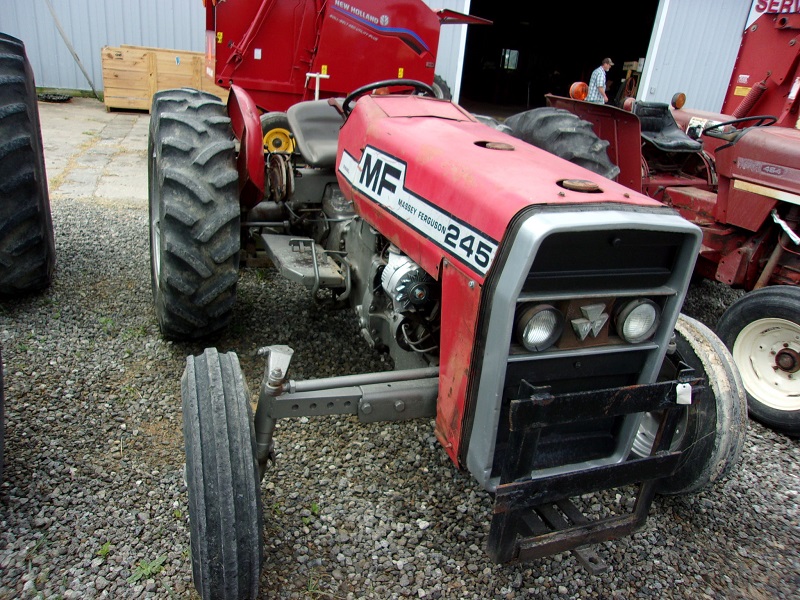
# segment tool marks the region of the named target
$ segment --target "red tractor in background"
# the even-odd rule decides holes
[[[800,436],[800,280],[800,47],[800,14],[764,14],[746,28],[721,114],[681,108],[685,98],[677,93],[671,105],[627,99],[623,108],[584,102],[580,85],[573,85],[574,98],[547,96],[548,107],[513,116],[505,121],[513,135],[576,162],[673,207],[704,231],[695,274],[748,292],[728,308],[717,324],[716,331],[731,350],[747,390],[750,415],[777,430]]]
[[[487,20],[449,10],[434,11],[420,0],[406,1],[387,9],[363,0],[348,1],[304,0],[297,2],[282,2],[278,0],[240,0],[234,3],[204,0],[206,11],[206,73],[217,85],[230,89],[235,95],[237,89],[244,89],[262,114],[261,122],[264,147],[270,151],[293,150],[293,142],[284,110],[300,101],[344,96],[364,84],[379,80],[411,79],[432,85],[438,97],[450,98],[450,89],[444,79],[434,73],[441,24],[489,24]],[[243,139],[254,137],[257,132],[248,132]],[[242,105],[238,110],[252,110]]]

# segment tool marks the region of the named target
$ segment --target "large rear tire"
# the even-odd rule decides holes
[[[240,209],[238,199],[238,175],[235,163],[235,148],[230,121],[224,105],[216,96],[190,89],[160,91],[153,98],[149,137],[149,191],[152,289],[156,313],[161,331],[166,337],[176,339],[196,339],[216,334],[228,324],[234,308],[238,278],[240,241]]]
[[[51,283],[55,262],[55,246],[34,77],[22,41],[0,32],[0,296],[15,296],[46,288]]]
[[[723,314],[717,325],[717,332],[731,352],[740,372],[747,393],[750,416],[775,430],[794,436],[800,435],[800,288],[789,286],[771,286],[747,293],[731,305]]]
[[[594,132],[592,124],[565,110],[547,107],[522,112],[507,118],[503,123],[511,129],[511,135],[609,179],[615,179],[621,170],[609,160],[607,152],[608,142],[599,138]]]
[[[4,410],[4,404],[5,400],[4,393],[4,382],[2,356],[2,349],[0,346],[0,485],[4,480],[4,449],[5,433]]]
[[[230,599],[248,599],[257,598],[263,552],[261,499],[250,396],[235,352],[219,354],[216,349],[206,349],[202,355],[188,357],[182,381],[183,426],[186,454],[186,480],[188,491],[193,579],[196,588],[203,600]]]
[[[693,390],[692,404],[687,407],[671,446],[671,450],[681,450],[683,454],[677,470],[673,475],[659,481],[658,492],[665,495],[680,495],[697,493],[709,487],[726,476],[738,465],[746,438],[747,416],[746,394],[732,357],[720,339],[705,324],[681,314],[676,325],[676,343],[679,356],[705,380],[705,387]],[[634,443],[633,454],[639,456],[648,455],[652,446],[658,423],[652,415],[646,414]]]

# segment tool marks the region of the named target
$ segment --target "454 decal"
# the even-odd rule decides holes
[[[485,276],[498,250],[496,241],[410,191],[405,188],[406,163],[368,145],[358,162],[348,153],[344,152],[338,170],[348,182],[365,196],[387,209],[415,230],[480,274]]]

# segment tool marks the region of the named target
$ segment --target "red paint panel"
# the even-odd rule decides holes
[[[533,204],[568,205],[610,202],[630,205],[657,206],[661,204],[623,186],[482,124],[453,108],[451,118],[413,118],[429,111],[425,104],[446,107],[446,103],[419,97],[375,97],[361,98],[342,130],[337,161],[338,169],[345,151],[358,162],[368,144],[395,158],[407,165],[404,185],[407,190],[464,223],[469,224],[497,242],[502,239],[509,223],[518,212]],[[407,227],[388,225],[388,232],[394,243],[432,274],[446,253]],[[383,231],[387,210],[353,190],[349,183],[339,177],[344,193],[353,198],[362,216]],[[584,193],[565,189],[558,183],[566,178],[596,181],[601,193]]]
[[[258,109],[249,94],[234,84],[228,99],[228,112],[234,134],[240,142],[240,148],[237,160],[237,169],[239,173],[239,182],[240,202],[244,208],[251,208],[257,204],[263,199],[265,190],[265,167],[262,134]]]
[[[453,264],[445,261],[442,271],[442,316],[440,344],[442,361],[440,365],[439,386],[439,396],[437,405],[436,432],[437,437],[454,463],[458,466],[458,456],[465,410],[465,401],[468,384],[471,378],[471,357],[476,344],[477,322],[481,289],[470,276]]]
[[[378,3],[368,0],[329,1],[322,21],[319,49],[313,61],[312,72],[327,72],[330,78],[320,81],[320,89],[333,95],[343,96],[359,87],[375,81],[400,78],[413,79],[432,84],[434,77],[435,55],[438,49],[440,23],[437,14],[419,0],[409,0]]]
[[[777,200],[736,188],[732,186],[728,194],[727,211],[727,223],[754,232],[758,231],[771,212],[778,204]]]
[[[717,170],[720,177],[740,179],[791,193],[800,194],[800,130],[769,126],[771,127],[754,127],[747,130],[732,144],[718,149],[715,154]]]
[[[298,0],[294,2],[275,0],[238,0],[206,5],[208,34],[207,56],[214,55],[213,78],[217,84],[226,87],[235,84],[247,90],[261,109],[281,112],[297,102],[314,98],[315,80],[307,77],[307,73],[325,73],[329,78],[320,80],[320,97],[343,97],[356,88],[378,80],[398,78],[402,68],[402,77],[432,83],[440,28],[439,16],[420,0],[407,0],[376,3],[368,0]]]
[[[717,194],[710,191],[691,186],[680,186],[678,187],[667,187],[664,191],[664,198],[666,203],[678,210],[682,217],[698,225],[709,225],[714,224]]]
[[[306,68],[311,64],[317,36],[317,25],[318,1],[282,2],[278,0],[238,0],[234,2],[217,3],[215,10],[216,61],[215,82],[225,88],[235,83],[248,91],[260,107],[273,111],[284,110],[304,97]]]
[[[767,89],[745,114],[751,115],[773,115],[779,118],[779,125],[790,128],[794,127],[798,119],[798,97],[795,85],[800,85],[800,46],[797,42],[800,31],[800,14],[764,14],[743,32],[739,51],[721,112],[730,114],[737,110],[755,85],[763,81]]]
[[[609,142],[608,153],[610,161],[621,169],[616,181],[637,192],[642,192],[641,128],[639,119],[631,112],[617,108],[611,105],[602,105],[550,95],[546,95],[548,105],[555,108],[564,109],[591,123],[595,132],[600,138]]]

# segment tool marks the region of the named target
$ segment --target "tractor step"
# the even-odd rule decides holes
[[[341,288],[346,286],[347,282],[346,269],[327,252],[310,238],[285,235],[269,234],[261,234],[267,256],[281,273],[286,278],[299,283],[314,292],[322,288]]]

